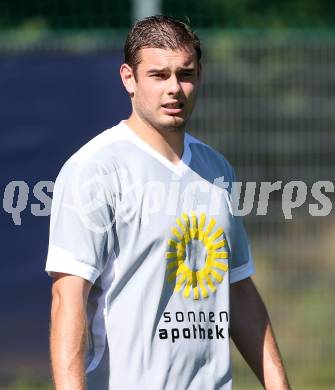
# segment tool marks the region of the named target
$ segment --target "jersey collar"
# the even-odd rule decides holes
[[[177,164],[174,164],[155,149],[144,141],[122,120],[120,124],[123,128],[126,138],[135,144],[140,148],[157,160],[172,171],[179,176],[183,175],[187,171],[189,164],[191,160],[191,149],[189,144],[190,138],[189,134],[185,132],[184,141],[184,149],[183,154],[180,160]]]

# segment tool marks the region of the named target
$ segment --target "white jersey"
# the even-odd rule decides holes
[[[49,273],[58,272],[76,275],[94,283],[89,295],[87,309],[89,341],[86,358],[87,385],[89,390],[171,390],[198,390],[231,389],[232,384],[229,345],[229,284],[250,276],[254,270],[246,235],[240,218],[233,215],[230,192],[231,184],[234,180],[233,170],[223,156],[208,146],[186,133],[184,139],[184,152],[181,160],[176,166],[138,137],[125,123],[120,124],[100,134],[83,147],[66,162],[55,183],[52,207],[49,248],[46,269]]]

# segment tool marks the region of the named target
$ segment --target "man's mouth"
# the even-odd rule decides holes
[[[183,109],[184,105],[183,103],[179,102],[170,102],[168,103],[162,105],[162,106],[165,112],[170,115],[175,115],[181,113]]]

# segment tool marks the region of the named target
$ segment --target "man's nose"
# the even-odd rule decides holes
[[[180,83],[177,76],[172,74],[168,81],[168,93],[170,94],[174,94],[174,95],[180,92],[181,88]]]

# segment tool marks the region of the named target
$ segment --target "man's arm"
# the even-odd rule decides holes
[[[50,337],[50,342],[51,360],[53,379],[56,390],[85,390],[85,361],[86,339],[86,307],[88,294],[91,287],[91,283],[79,277],[66,274],[57,274],[54,279],[52,290],[51,324]]]
[[[286,390],[290,389],[285,370],[283,365],[267,311],[263,302],[254,284],[250,278],[247,278],[231,285],[230,290],[231,298],[231,321],[230,330],[232,339],[243,357],[255,373],[260,381],[267,390]]]

